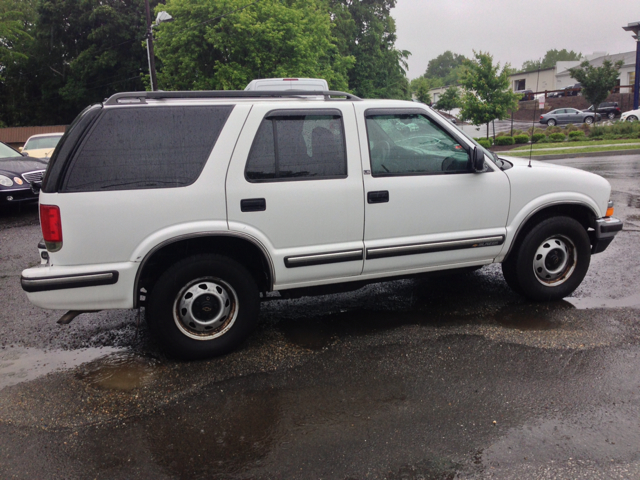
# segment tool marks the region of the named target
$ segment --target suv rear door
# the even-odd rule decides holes
[[[271,253],[275,271],[277,288],[313,284],[326,279],[361,275],[363,264],[363,243],[364,205],[360,155],[355,117],[351,103],[331,102],[308,106],[283,107],[282,103],[259,103],[254,105],[237,142],[226,180],[229,230],[248,235],[261,242]]]
[[[468,145],[422,109],[366,109],[356,103],[365,173],[365,261],[364,274],[407,273],[446,265],[459,266],[491,262],[499,254],[505,236],[510,197],[509,181],[505,174],[487,161],[484,173],[472,173],[468,166]]]

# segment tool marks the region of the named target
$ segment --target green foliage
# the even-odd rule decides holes
[[[476,140],[479,144],[485,148],[490,148],[492,145],[492,140],[489,138],[477,138]]]
[[[543,133],[534,133],[532,136],[532,142],[534,143],[538,143],[542,140],[546,138],[546,135]]]
[[[583,57],[580,53],[572,51],[551,49],[547,51],[543,59],[541,60],[535,60],[525,61],[522,67],[522,71],[535,71],[539,69],[544,69],[554,67],[558,61],[575,61],[579,60]]]
[[[546,132],[547,135],[554,133],[562,133],[563,131],[563,129],[561,127],[557,126],[553,126],[551,127],[547,127]]]
[[[348,85],[352,92],[363,98],[387,98],[410,99],[410,87],[406,75],[406,60],[411,53],[405,50],[398,50],[395,46],[397,36],[395,22],[389,11],[395,7],[396,0],[369,0],[365,1],[341,0],[328,0],[330,18],[333,18],[333,30],[340,57],[355,59],[355,64],[348,71]],[[284,39],[289,43],[290,39]]]
[[[592,126],[590,132],[590,138],[597,139],[606,139],[629,138],[637,138],[637,136],[640,132],[640,123],[632,122],[634,123],[626,122],[617,122],[611,125],[601,126]]]
[[[566,137],[564,133],[558,133],[560,132],[556,133],[552,133],[550,136],[549,134],[549,140],[552,142],[561,142],[565,141]]]
[[[508,136],[497,136],[495,139],[495,145],[499,146],[512,145],[514,144],[514,137]]]
[[[608,60],[604,60],[600,67],[594,67],[587,61],[581,63],[579,67],[569,69],[571,76],[581,83],[582,90],[582,94],[592,105],[598,105],[606,99],[610,92],[616,85],[620,69],[624,63],[622,59],[614,64]]]
[[[462,98],[460,117],[471,121],[474,125],[487,124],[495,119],[506,119],[509,111],[517,108],[519,96],[511,91],[509,76],[507,69],[508,63],[500,72],[500,64],[493,65],[493,58],[490,54],[481,52],[474,52],[474,59],[466,62],[467,69],[461,83],[465,91]]]
[[[464,64],[466,58],[462,55],[455,54],[450,51],[446,51],[434,59],[430,60],[426,71],[423,76],[426,78],[439,80],[439,86],[456,85],[459,81],[465,69]]]
[[[571,131],[568,136],[570,141],[580,141],[585,139],[585,133],[581,130],[574,130],[576,131]]]
[[[440,97],[436,103],[435,108],[445,111],[450,111],[456,108],[460,108],[461,100],[458,87],[454,86],[450,86]]]
[[[529,136],[525,134],[526,135],[514,135],[513,139],[515,144],[524,144],[528,143],[529,139]]]
[[[411,91],[416,97],[419,101],[426,104],[430,104],[432,99],[429,91],[434,88],[431,84],[430,80],[423,77],[419,77],[412,80],[410,86]]]

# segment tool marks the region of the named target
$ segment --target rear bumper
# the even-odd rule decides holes
[[[617,218],[611,217],[607,217],[596,220],[593,232],[588,232],[591,234],[592,254],[596,254],[605,250],[613,240],[616,234],[623,229],[623,222]]]
[[[126,308],[133,308],[133,287],[137,270],[139,263],[125,262],[124,263],[82,266],[56,266],[44,265],[24,270],[21,277],[21,284],[29,299],[32,303],[40,307],[50,309],[81,310],[96,310]]]

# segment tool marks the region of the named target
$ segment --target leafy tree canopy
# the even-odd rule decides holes
[[[571,76],[581,83],[582,91],[582,95],[597,108],[606,99],[610,92],[616,85],[620,69],[624,63],[622,59],[614,64],[609,60],[604,60],[600,67],[594,67],[587,61],[582,62],[579,67],[569,69]]]
[[[458,86],[450,86],[439,98],[435,106],[438,110],[450,111],[461,106],[461,99]]]
[[[559,50],[553,49],[547,51],[543,59],[525,61],[522,67],[522,71],[535,71],[539,69],[543,69],[555,67],[555,66],[558,61],[579,61],[582,57],[581,53],[572,51],[568,51],[565,49]]]
[[[488,53],[474,51],[474,58],[466,62],[467,69],[461,81],[461,85],[464,89],[461,105],[461,118],[471,121],[474,125],[487,124],[495,119],[506,119],[510,110],[517,108],[519,96],[511,91],[509,76],[509,63],[500,70],[500,64],[493,65],[493,57]]]
[[[432,100],[429,92],[432,88],[436,88],[432,84],[430,80],[423,77],[419,77],[412,80],[410,83],[411,92],[414,94],[418,101],[426,104],[430,104]]]

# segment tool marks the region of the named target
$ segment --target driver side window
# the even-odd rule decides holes
[[[469,156],[466,150],[450,135],[438,125],[425,116],[417,113],[368,114],[366,120],[372,175],[379,176],[429,175],[434,174],[463,173],[469,172]]]

